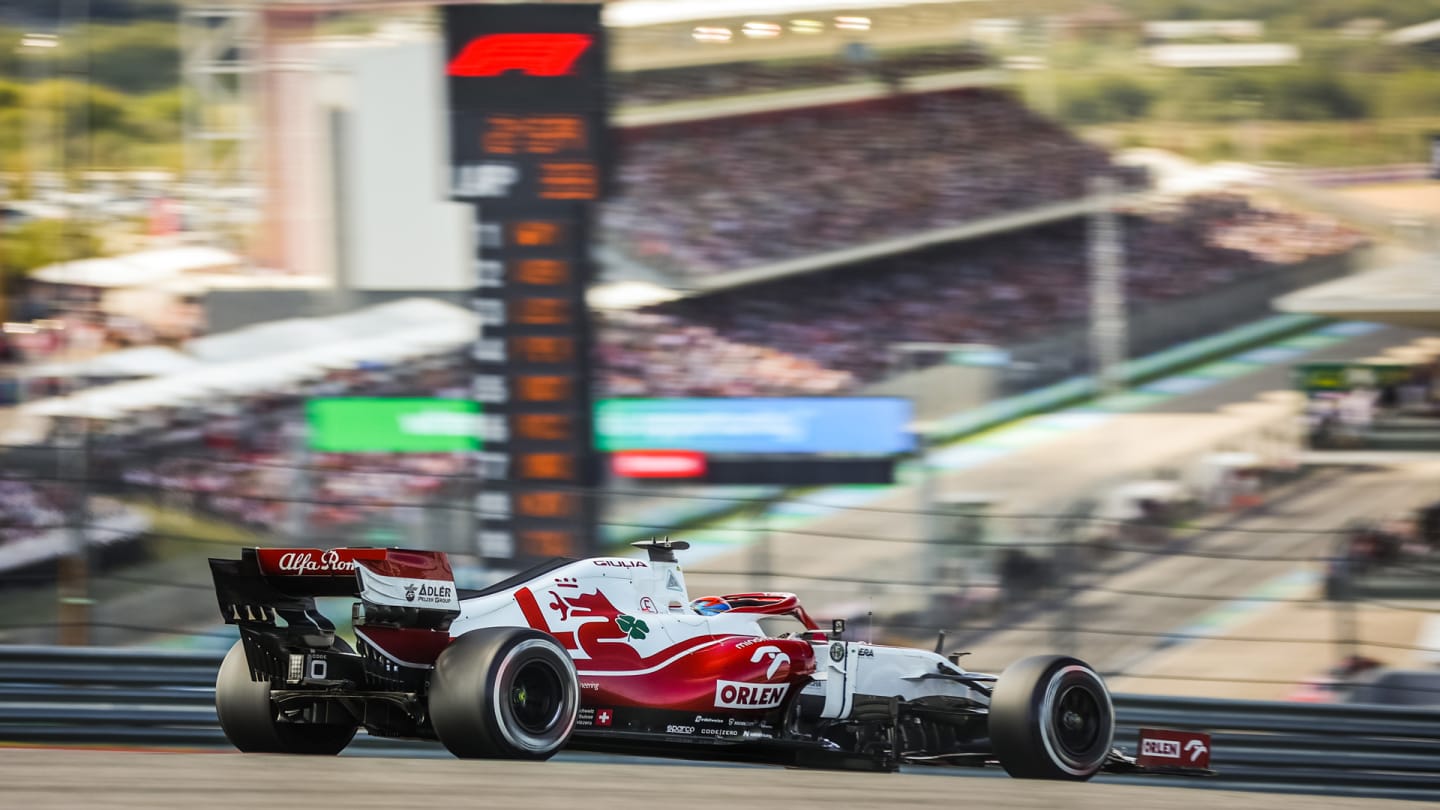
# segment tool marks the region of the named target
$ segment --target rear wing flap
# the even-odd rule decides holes
[[[359,614],[367,614],[387,623],[411,626],[445,624],[459,612],[458,596],[448,558],[441,552],[378,548],[244,548],[239,559],[209,559],[219,607],[225,622],[255,628],[278,627],[281,621],[304,634],[318,633],[333,639],[334,625],[316,610],[315,597],[360,597],[362,605]],[[315,646],[329,646],[329,639]]]

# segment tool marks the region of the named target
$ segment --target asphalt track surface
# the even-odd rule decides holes
[[[1068,432],[969,467],[936,473],[935,491],[943,495],[977,494],[994,499],[992,515],[1054,515],[1081,497],[1091,497],[1123,481],[1151,477],[1156,470],[1184,468],[1205,453],[1230,448],[1258,430],[1252,416],[1217,411],[1222,405],[1250,403],[1267,391],[1290,389],[1287,368],[1267,369],[1165,402],[1162,407],[1114,414],[1102,424]],[[767,527],[768,544],[746,542],[711,558],[686,563],[690,594],[735,592],[739,589],[789,591],[800,594],[812,613],[828,613],[840,607],[854,609],[853,617],[908,592],[907,588],[858,585],[853,580],[926,582],[934,566],[914,543],[927,533],[921,497],[915,486],[899,486],[877,501],[816,518],[799,529]],[[1363,357],[1413,340],[1417,332],[1386,329],[1304,355],[1303,362]],[[1051,521],[993,517],[989,523],[992,535],[1053,539]],[[765,579],[749,573],[764,568],[778,573]],[[759,529],[734,532],[751,540]],[[785,572],[804,573],[787,580]]]
[[[1435,499],[1435,482],[1440,479],[1440,463],[1426,462],[1389,469],[1358,471],[1327,476],[1281,503],[1224,529],[1206,533],[1185,544],[1187,554],[1138,555],[1135,561],[1116,560],[1118,570],[1076,577],[1077,595],[1057,610],[1036,614],[1017,628],[988,633],[965,644],[974,656],[965,663],[979,670],[995,670],[1018,658],[1057,644],[1105,671],[1148,671],[1142,661],[1172,633],[1197,632],[1184,629],[1230,602],[1256,597],[1266,585],[1286,576],[1309,574],[1310,582],[1294,592],[1258,598],[1318,599],[1323,565],[1312,560],[1335,553],[1337,536],[1303,530],[1340,528],[1353,518],[1377,518],[1403,514]],[[1274,677],[1246,670],[1242,665],[1254,644],[1238,643],[1224,650],[1238,662],[1231,677]],[[1265,636],[1283,639],[1312,635],[1294,627],[1271,627]],[[1061,639],[1050,628],[1071,627],[1075,636]],[[1318,637],[1330,631],[1328,618]],[[1217,635],[1233,632],[1222,628]]]
[[[45,749],[8,749],[0,752],[0,807],[30,810],[58,810],[62,808],[311,808],[412,808],[491,807],[542,810],[553,808],[668,808],[783,807],[794,810],[864,807],[927,808],[1060,808],[1082,810],[1132,807],[1153,810],[1223,806],[1228,810],[1336,810],[1377,806],[1374,799],[1196,790],[1096,782],[1081,785],[992,778],[959,778],[927,774],[869,774],[762,767],[722,767],[654,761],[596,762],[555,761],[540,763],[415,759],[317,758],[229,753],[182,753]],[[1385,808],[1434,807],[1425,803],[1386,801]]]

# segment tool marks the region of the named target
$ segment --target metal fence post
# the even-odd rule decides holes
[[[1063,541],[1056,548],[1056,555],[1051,559],[1052,570],[1056,572],[1055,586],[1059,597],[1057,602],[1054,646],[1056,650],[1067,655],[1079,656],[1075,610],[1077,583],[1073,569],[1077,561],[1075,545],[1075,532],[1062,527]]]
[[[91,532],[90,489],[90,460],[91,438],[89,419],[83,416],[78,422],[80,429],[79,441],[62,456],[65,472],[60,478],[73,484],[74,510],[71,519],[71,547],[68,554],[60,559],[58,569],[57,641],[64,645],[84,646],[90,643],[90,626],[93,601],[90,594],[90,536]]]
[[[756,535],[751,546],[751,572],[752,590],[757,591],[765,591],[769,590],[773,566],[772,551],[772,540],[769,528],[768,514],[773,503],[783,499],[783,495],[777,498],[767,496],[752,502],[747,509],[749,528]]]

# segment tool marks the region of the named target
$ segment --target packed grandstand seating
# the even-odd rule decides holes
[[[888,344],[902,340],[1008,342],[1023,339],[1087,314],[1084,222],[1071,222],[873,263],[602,317],[597,348],[601,395],[768,395],[846,392],[889,373]],[[471,462],[457,455],[299,454],[295,449],[304,398],[317,395],[466,396],[471,369],[464,354],[454,353],[411,362],[329,372],[323,379],[222,403],[171,412],[163,423],[97,445],[97,466],[128,495],[196,509],[264,531],[286,533],[303,517],[305,530],[351,541],[376,525],[397,528],[450,510],[431,510],[425,518],[417,504],[466,504],[461,486]],[[1125,229],[1129,295],[1146,302],[1200,293],[1309,256],[1336,254],[1359,244],[1359,234],[1330,221],[1256,208],[1238,196],[1193,197],[1175,210],[1130,215]],[[0,511],[25,515],[5,525],[47,526],[58,516],[31,492],[3,488],[14,482],[0,482]],[[302,497],[312,503],[300,512],[295,505]]]
[[[635,262],[686,278],[828,251],[1083,196],[1088,178],[1103,171],[1115,172],[1105,153],[1032,112],[1006,91],[973,90],[898,96],[841,107],[808,108],[740,119],[699,122],[627,132],[622,136],[616,196],[602,209],[602,238],[612,248]],[[1131,184],[1142,180],[1132,171],[1120,173]]]
[[[307,530],[328,533],[365,528],[376,515],[392,521],[419,517],[418,505],[452,498],[447,486],[470,469],[472,463],[460,454],[297,454],[291,445],[303,420],[303,401],[308,395],[401,396],[463,397],[468,387],[469,366],[461,354],[422,363],[333,372],[302,390],[251,397],[204,419],[190,441],[156,447],[144,438],[118,442],[99,451],[106,469],[123,483],[127,495],[206,512],[264,531],[281,531],[301,517]],[[302,515],[295,507],[300,498],[310,502]]]
[[[610,313],[602,321],[598,351],[604,392],[611,395],[726,396],[845,393],[890,373],[890,345],[902,341],[1013,343],[1087,316],[1088,306],[1085,223],[1073,222],[761,285],[658,305],[634,313]],[[1361,234],[1332,220],[1255,207],[1234,194],[1188,198],[1178,209],[1128,216],[1124,230],[1128,295],[1134,301],[1159,301],[1197,294],[1310,257],[1340,254],[1362,243]]]
[[[470,464],[459,454],[317,455],[300,464],[292,454],[253,452],[223,452],[132,460],[124,469],[123,479],[133,495],[149,496],[162,503],[197,509],[264,531],[281,530],[292,516],[299,517],[295,505],[301,493],[307,503],[303,524],[312,530],[339,530],[362,525],[378,511],[394,518],[397,507],[416,507],[440,496],[447,483],[467,470]]]
[[[869,58],[841,59],[834,58],[772,61],[754,61],[657,69],[611,75],[611,85],[616,103],[621,106],[636,106],[798,89],[869,80],[897,81],[909,76],[975,69],[991,65],[991,57],[976,46],[961,46],[876,54]]]

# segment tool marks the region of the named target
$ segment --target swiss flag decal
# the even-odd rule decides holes
[[[570,74],[580,56],[590,48],[593,40],[590,35],[574,33],[506,33],[481,36],[470,41],[450,62],[447,68],[448,75],[460,77],[492,77],[514,72],[537,77],[558,77]]]
[[[608,727],[612,725],[613,721],[613,712],[609,709],[597,709],[595,715],[595,725],[598,727]]]

